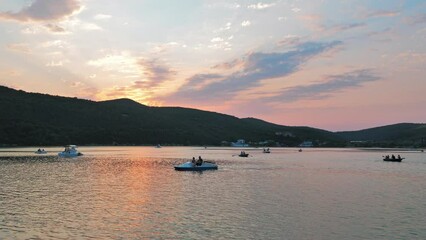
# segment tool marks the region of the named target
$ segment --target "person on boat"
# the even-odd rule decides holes
[[[196,164],[196,162],[195,157],[193,157],[191,162],[194,167]]]
[[[399,156],[398,154],[397,159],[402,159],[400,155]]]
[[[37,151],[37,152],[41,152],[41,151],[40,147]]]
[[[389,155],[387,155],[386,154],[385,159],[389,159]]]
[[[203,162],[203,160],[200,155],[199,157],[196,164],[197,166],[201,166]]]
[[[395,155],[392,154],[392,159],[395,159]]]

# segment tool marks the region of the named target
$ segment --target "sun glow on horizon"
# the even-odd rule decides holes
[[[179,106],[221,112],[239,117],[255,117],[285,125],[310,125],[331,130],[354,129],[395,122],[426,122],[426,112],[422,110],[426,102],[422,94],[426,86],[425,77],[426,47],[423,43],[426,38],[426,4],[419,0],[402,2],[395,0],[380,2],[350,0],[343,2],[335,0],[314,2],[305,0],[295,1],[290,0],[261,2],[237,1],[233,3],[223,0],[212,3],[200,1],[125,0],[106,4],[99,0],[57,0],[53,2],[46,0],[5,0],[0,7],[0,84],[28,91],[95,100],[107,100],[119,98],[129,98],[146,105],[155,106]]]

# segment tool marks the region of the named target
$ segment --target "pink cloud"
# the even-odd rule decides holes
[[[74,14],[80,10],[82,6],[78,0],[36,0],[31,3],[33,4],[23,8],[19,11],[14,13],[12,12],[0,12],[0,19],[9,20],[13,20],[21,22],[38,21],[44,22],[42,21],[60,20]]]
[[[368,14],[366,14],[367,19],[368,18],[377,17],[394,17],[400,15],[400,12],[396,11],[385,11],[381,10],[383,11],[378,11],[372,12]]]

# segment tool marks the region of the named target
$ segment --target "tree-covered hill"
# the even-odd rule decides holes
[[[297,146],[304,141],[310,141],[316,146],[340,147],[345,146],[372,147],[426,147],[426,124],[404,123],[356,131],[339,132],[335,133],[319,129],[307,127],[294,127],[278,125],[252,118],[246,118],[240,119],[233,116],[213,112],[177,107],[152,107],[146,106],[129,99],[119,99],[100,102],[35,93],[31,93],[0,86],[0,146],[58,145],[71,144],[85,145],[89,144],[106,145],[153,145],[157,144],[184,145],[214,145],[227,144],[238,139],[244,139],[254,145],[277,146]]]
[[[188,145],[219,145],[224,142],[230,142],[242,138],[248,142],[270,144],[279,143],[286,146],[296,146],[306,140],[312,141],[316,144],[342,144],[340,138],[330,132],[307,127],[290,127],[277,125],[254,119],[241,119],[228,115],[200,110],[176,107],[149,107],[128,99],[120,99],[100,102],[20,91],[0,86],[0,145],[30,145],[99,144],[107,145],[116,144],[165,144]]]
[[[391,125],[378,127],[362,130],[357,131],[353,131],[337,132],[337,135],[343,138],[347,141],[358,142],[357,144],[363,146],[373,146],[392,147],[403,146],[422,147],[426,146],[426,124],[414,123],[400,123]]]

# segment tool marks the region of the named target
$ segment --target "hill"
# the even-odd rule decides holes
[[[340,137],[352,143],[357,146],[364,146],[369,147],[369,146],[392,147],[404,146],[417,147],[422,147],[426,146],[426,124],[412,123],[400,123],[398,124],[378,127],[356,131],[351,131],[337,132],[336,134]]]
[[[253,118],[241,119],[228,115],[218,113],[178,107],[151,107],[143,105],[129,99],[119,99],[100,102],[35,93],[31,93],[0,86],[0,145],[6,146],[11,145],[21,146],[40,145],[89,144],[108,145],[114,144],[125,145],[148,145],[161,144],[184,145],[220,145],[221,143],[234,141],[241,138],[253,143],[263,142],[264,145],[273,145],[277,142],[286,146],[296,146],[306,140],[313,141],[315,145],[328,146],[333,146],[345,144],[340,137],[331,132],[307,127],[290,127],[273,124]]]

